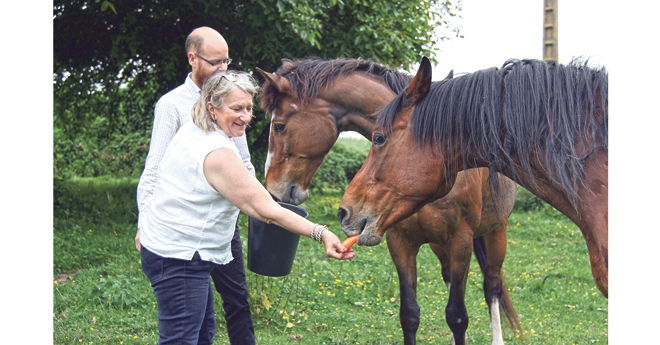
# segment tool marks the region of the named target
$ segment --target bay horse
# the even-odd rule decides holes
[[[283,66],[274,74],[256,70],[266,79],[262,86],[261,107],[271,115],[269,150],[265,171],[267,190],[282,202],[299,204],[308,198],[308,187],[314,174],[342,131],[353,130],[370,139],[377,112],[409,84],[412,77],[367,60],[355,59],[320,60],[316,57],[294,61],[283,59]],[[442,264],[442,276],[450,291],[449,304],[452,312],[447,314],[447,323],[467,326],[464,296],[473,244],[484,276],[484,291],[490,311],[493,344],[503,344],[500,316],[500,306],[505,313],[512,329],[520,331],[521,327],[500,275],[506,249],[506,225],[515,201],[517,190],[514,182],[501,176],[502,188],[508,191],[499,196],[500,209],[494,209],[488,182],[488,169],[474,169],[458,175],[459,182],[449,195],[422,208],[416,213],[387,230],[388,248],[398,273],[401,299],[400,318],[405,344],[416,344],[415,334],[419,326],[420,309],[416,299],[417,276],[416,257],[422,245],[427,242]],[[451,333],[458,344],[464,342],[465,330]]]
[[[343,230],[347,235],[360,234],[357,244],[376,245],[381,241],[383,231],[432,201],[447,195],[458,180],[457,172],[469,168],[488,167],[491,177],[497,172],[507,176],[564,214],[581,229],[587,245],[595,283],[604,296],[608,298],[608,76],[604,67],[591,68],[584,59],[574,59],[569,65],[535,60],[507,60],[500,69],[492,68],[437,82],[431,82],[431,64],[425,56],[411,84],[382,110],[372,133],[372,146],[365,162],[348,187],[339,208],[339,215]],[[490,183],[497,201],[498,179],[491,179]]]

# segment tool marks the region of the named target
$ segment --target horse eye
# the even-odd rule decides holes
[[[382,134],[378,133],[375,133],[372,140],[373,144],[379,146],[377,145],[381,145],[385,142],[385,138]]]
[[[286,126],[285,124],[274,124],[274,128],[275,132],[279,132],[277,133],[284,131],[284,130]]]

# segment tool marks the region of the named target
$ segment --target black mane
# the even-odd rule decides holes
[[[489,166],[491,174],[508,169],[518,176],[532,176],[531,161],[544,161],[550,176],[562,187],[573,204],[577,201],[577,188],[584,183],[583,162],[599,145],[607,150],[608,140],[608,75],[604,68],[591,68],[581,59],[575,59],[567,65],[536,60],[507,60],[500,70],[493,67],[455,78],[433,83],[427,96],[416,105],[411,118],[412,129],[418,145],[434,145],[440,154],[462,154],[466,161],[484,162]],[[405,104],[405,93],[401,93],[379,113],[377,124],[389,133],[395,117]],[[451,143],[460,143],[462,152],[457,152],[458,146]],[[577,142],[583,138],[587,132],[587,142]],[[512,157],[517,157],[519,164],[515,164]]]
[[[287,78],[290,83],[290,92],[303,103],[310,101],[321,91],[330,86],[336,78],[355,72],[362,72],[381,78],[396,94],[406,88],[412,79],[412,76],[399,72],[388,67],[370,60],[345,58],[332,60],[325,60],[315,57],[292,61],[291,64],[286,64],[274,74]],[[278,107],[281,96],[278,89],[266,82],[262,86],[260,107],[270,113]]]

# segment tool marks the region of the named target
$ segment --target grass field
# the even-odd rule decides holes
[[[139,253],[134,249],[135,221],[134,181],[104,181],[104,187],[98,187],[98,181],[80,181],[57,192],[54,222],[53,318],[54,344],[158,344],[157,310],[153,292],[141,270]],[[354,247],[357,256],[352,260],[340,262],[325,258],[321,245],[307,238],[301,238],[292,274],[279,278],[263,277],[248,271],[248,283],[258,344],[402,344],[403,340],[398,318],[399,302],[398,278],[385,243],[372,247]],[[510,219],[507,259],[504,264],[507,285],[524,330],[522,338],[505,327],[506,344],[608,344],[608,301],[596,288],[591,275],[586,245],[577,227],[557,211],[546,205],[531,211],[516,209]],[[418,257],[418,299],[421,309],[421,320],[417,338],[419,344],[450,344],[450,333],[443,316],[448,294],[440,275],[440,265],[428,246],[423,246]],[[474,258],[465,295],[469,317],[468,344],[490,344],[489,318],[482,291],[482,277]],[[327,224],[341,239],[345,238],[338,225],[336,212],[342,193],[326,191],[324,195],[314,195],[302,205],[309,211],[311,221]],[[215,344],[228,344],[220,297],[216,292],[215,304],[217,328]],[[247,220],[242,214],[240,224],[244,247],[247,248]]]

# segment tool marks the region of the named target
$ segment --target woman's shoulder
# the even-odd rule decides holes
[[[202,130],[193,123],[193,121],[190,121],[181,126],[181,127],[177,133],[181,132],[189,136],[196,133],[203,132],[203,130]]]
[[[186,136],[188,140],[193,142],[200,146],[211,148],[221,148],[225,147],[230,148],[233,150],[237,150],[233,141],[221,130],[213,130],[206,132],[190,121],[179,130],[183,131],[182,135]]]
[[[238,149],[234,141],[229,138],[222,130],[216,130],[209,133],[209,137],[213,137],[212,142],[216,144],[218,148],[228,148],[237,153],[238,155]]]

